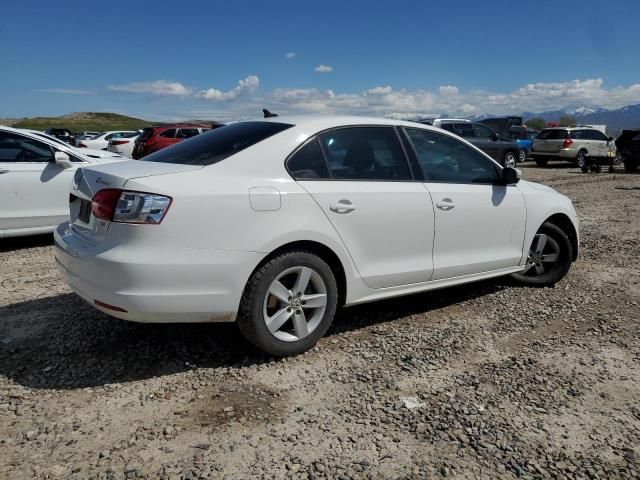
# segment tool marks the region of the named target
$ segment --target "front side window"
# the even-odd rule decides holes
[[[158,135],[165,138],[174,138],[176,133],[176,129],[167,129],[169,130],[165,130]]]
[[[600,131],[598,130],[590,130],[589,132],[588,130],[589,136],[589,138],[594,140],[601,141],[608,141],[608,137]]]
[[[406,132],[411,142],[424,175],[427,182],[468,183],[486,183],[490,184],[497,183],[499,179],[499,171],[496,165],[480,153],[452,137],[434,132],[424,130],[407,128]]]
[[[0,132],[0,162],[54,162],[53,150],[46,144],[36,140],[16,134],[8,132]]]
[[[395,130],[391,127],[348,127],[335,129],[320,135],[319,139],[327,159],[331,177],[335,179],[356,180],[387,180],[396,181],[412,179],[411,172]]]
[[[181,128],[178,132],[177,137],[180,138],[190,138],[195,136],[199,134],[199,132],[197,128]]]
[[[160,150],[144,158],[145,161],[191,165],[199,165],[203,166],[215,164],[293,126],[289,124],[261,121],[249,121],[230,124],[200,135],[187,142],[178,142],[170,148]]]

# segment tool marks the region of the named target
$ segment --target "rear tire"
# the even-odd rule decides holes
[[[547,165],[548,161],[546,158],[542,158],[536,157],[534,159],[537,166],[541,167],[545,167]]]
[[[587,165],[587,156],[585,151],[584,150],[580,150],[577,155],[575,159],[575,164],[582,169],[584,167],[583,166]]]
[[[261,350],[276,356],[285,356],[299,354],[313,347],[326,332],[333,320],[338,302],[337,282],[331,269],[327,263],[315,254],[305,251],[289,251],[270,260],[255,271],[246,285],[241,302],[237,323],[240,330],[247,340]]]
[[[566,233],[553,223],[545,222],[539,229],[534,238],[530,248],[524,272],[513,274],[512,277],[520,283],[529,286],[553,286],[567,274],[570,268],[573,256],[573,250],[571,242]]]
[[[509,152],[506,152],[503,158],[503,166],[505,167],[514,168],[516,165],[517,161],[517,157],[516,153],[512,151],[507,151]]]

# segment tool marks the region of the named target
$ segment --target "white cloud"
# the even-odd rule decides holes
[[[329,73],[333,71],[333,67],[328,65],[321,64],[316,67],[315,66],[315,71],[319,73]]]
[[[368,94],[373,95],[389,94],[392,90],[392,87],[387,85],[388,86],[380,86],[372,88],[368,90],[367,91]]]
[[[95,93],[88,90],[77,89],[61,88],[47,88],[45,89],[34,89],[34,91],[46,93],[62,94],[79,95],[83,95]]]
[[[439,86],[439,93],[443,95],[456,95],[460,92],[459,91],[458,87],[450,85]]]
[[[210,88],[199,92],[198,96],[209,100],[218,101],[224,101],[233,100],[243,95],[255,92],[259,85],[259,78],[255,75],[250,75],[244,79],[239,80],[237,86],[230,90],[225,92],[215,88]]]
[[[289,60],[294,58],[298,55],[297,54],[296,52],[288,52],[287,54],[286,52],[285,58]]]
[[[134,82],[122,85],[110,85],[106,88],[112,91],[134,93],[146,93],[156,95],[183,96],[187,96],[193,93],[191,89],[178,82],[171,82],[164,80],[156,80],[158,81],[138,82]]]

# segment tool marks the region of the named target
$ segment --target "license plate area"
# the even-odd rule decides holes
[[[89,223],[92,207],[92,202],[91,202],[87,200],[81,199],[79,214],[78,216],[79,220],[85,223]]]

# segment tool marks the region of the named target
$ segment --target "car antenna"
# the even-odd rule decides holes
[[[270,112],[269,110],[265,108],[265,109],[262,110],[265,118],[277,117],[278,115],[278,114]]]

